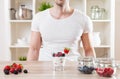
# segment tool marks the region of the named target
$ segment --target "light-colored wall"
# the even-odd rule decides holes
[[[7,34],[7,29],[8,25],[7,27],[6,22],[5,16],[6,18],[5,13],[5,2],[4,1],[6,0],[0,0],[0,61],[3,60],[9,60],[10,58],[10,54],[7,52],[9,51],[7,41],[8,43],[8,39],[6,38],[8,38],[7,36],[8,32]],[[120,44],[119,46],[120,42],[120,34],[119,36],[120,30],[120,20],[119,22],[120,18],[120,9],[119,11],[120,6],[119,3],[120,5],[120,0],[114,0],[116,1],[116,3],[115,1],[116,5],[115,14],[116,12],[115,16],[116,20],[115,18],[115,57],[116,59],[120,59]]]
[[[116,8],[115,9],[115,55],[116,59],[120,59],[120,0],[115,0],[116,7],[115,5]]]
[[[3,61],[8,60],[10,60],[10,54],[7,52],[9,51],[7,41],[8,43],[7,36],[8,33],[6,27],[7,29],[6,21],[5,16],[6,18],[5,13],[5,5],[4,1],[6,0],[0,0],[0,61],[5,60]]]

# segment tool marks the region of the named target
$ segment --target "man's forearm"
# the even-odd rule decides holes
[[[37,61],[39,56],[39,50],[37,49],[29,48],[28,54],[27,57],[27,61]]]
[[[95,53],[94,48],[92,48],[85,51],[85,56],[88,57],[92,57],[96,58],[96,54]]]

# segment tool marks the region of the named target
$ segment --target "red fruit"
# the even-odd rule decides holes
[[[109,69],[108,68],[104,68],[104,71],[105,73],[108,72]]]
[[[109,68],[108,73],[111,77],[114,71],[112,68]]]
[[[98,75],[103,76],[104,69],[102,68],[96,68],[96,73],[97,71]]]
[[[58,54],[54,53],[53,56],[54,57],[58,57]]]
[[[16,68],[18,66],[16,65],[18,64],[14,63],[13,62],[12,67]]]
[[[15,69],[17,71],[21,69],[22,69],[21,66],[18,65]]]
[[[114,71],[112,68],[103,68],[105,69],[100,68],[96,68],[96,72],[101,76],[106,77],[111,77]]]
[[[64,51],[65,54],[68,54],[70,50],[70,48],[65,48]]]
[[[10,71],[12,74],[15,70],[15,68],[11,68]]]
[[[61,52],[59,52],[57,53],[58,57],[62,56],[63,53]]]
[[[10,70],[10,66],[8,65],[6,66],[5,66],[4,70]]]
[[[20,68],[23,69],[23,65],[22,64],[18,64],[18,67],[22,67]]]

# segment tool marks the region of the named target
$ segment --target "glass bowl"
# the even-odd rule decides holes
[[[94,66],[95,65],[94,60],[93,58],[86,57],[84,58],[79,58],[78,61],[78,69],[81,73],[86,74],[92,74],[95,69]]]
[[[96,65],[96,69],[95,69],[97,74],[100,76],[105,77],[112,77],[116,72],[116,68],[115,64],[114,59],[108,58],[100,58],[96,59],[96,63],[95,61]]]

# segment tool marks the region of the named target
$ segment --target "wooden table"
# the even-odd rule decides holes
[[[6,62],[0,62],[0,79],[120,79],[120,71],[118,68],[117,70],[117,74],[111,78],[99,77],[96,73],[88,75],[80,73],[77,69],[77,63],[75,62],[66,62],[65,70],[63,71],[53,71],[52,64],[52,62],[39,62],[41,61],[37,62],[39,61],[31,62],[26,62],[14,61],[15,63],[19,63],[23,64],[24,68],[28,70],[30,72],[27,74],[21,73],[17,75],[12,74],[8,75],[6,75],[3,73],[3,69],[5,65],[8,65],[14,63],[12,62],[8,62],[4,61]]]

